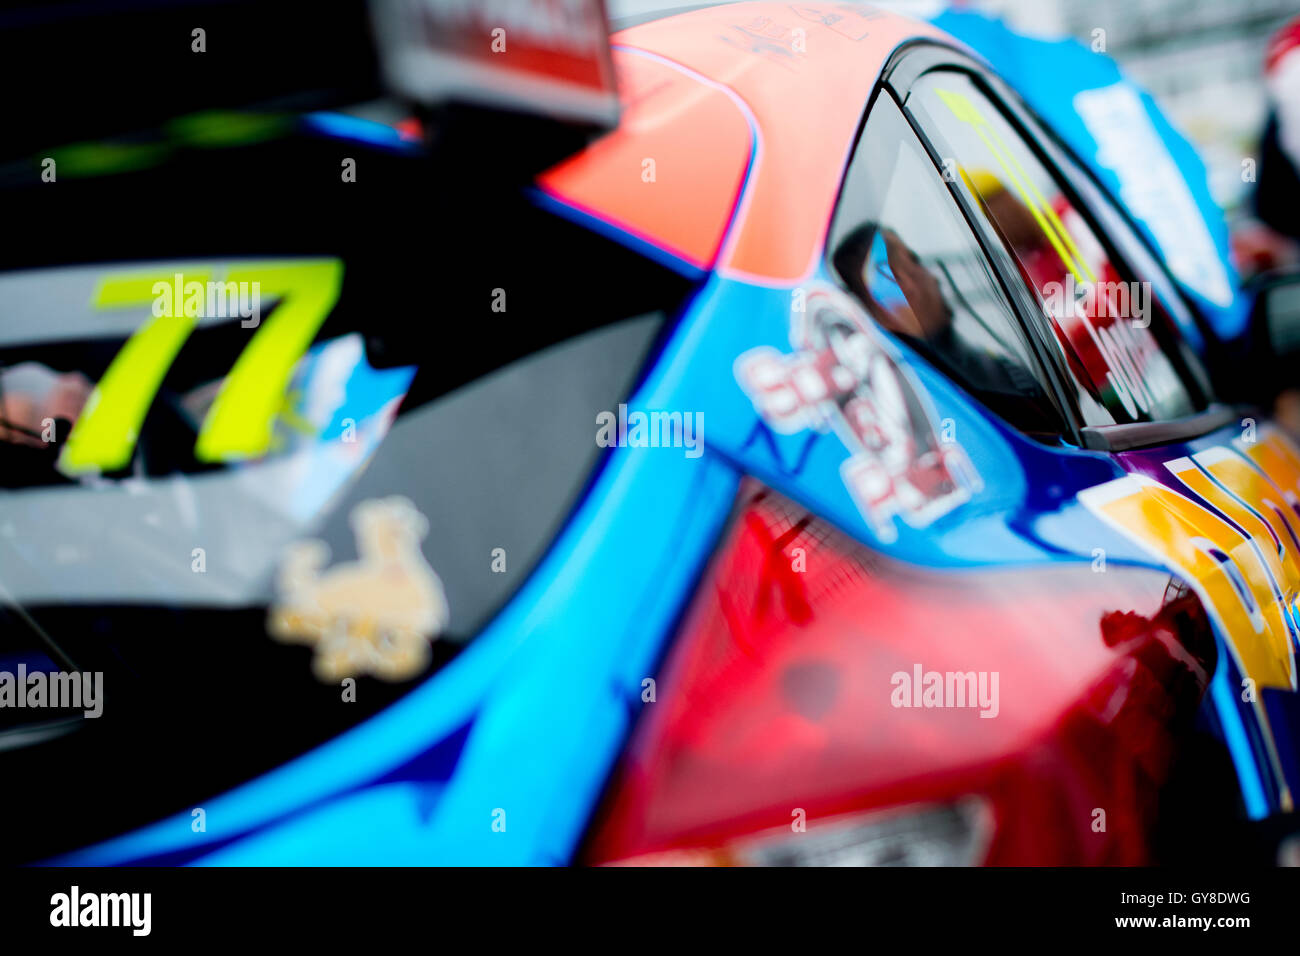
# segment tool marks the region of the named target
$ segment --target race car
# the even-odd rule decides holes
[[[1300,448],[1257,408],[1288,382],[1287,281],[1257,294],[1239,287],[1200,164],[1150,101],[1103,56],[1074,43],[1025,40],[974,13],[944,12],[925,22],[865,4],[749,1],[623,16],[593,3],[500,4],[504,29],[466,3],[373,3],[373,30],[387,85],[418,113],[336,109],[186,116],[124,143],[81,142],[4,171],[7,217],[27,240],[2,273],[0,567],[9,694],[2,731],[6,818],[25,824],[3,843],[11,860],[60,864],[1143,864],[1226,853],[1276,855],[1300,772],[1295,648],[1300,638]]]

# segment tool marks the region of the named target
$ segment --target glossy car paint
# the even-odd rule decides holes
[[[870,10],[835,20],[778,3],[748,3],[689,13],[622,31],[612,38],[625,106],[621,129],[538,179],[538,200],[700,278],[700,287],[630,407],[700,411],[704,415],[706,454],[694,461],[672,450],[614,449],[572,519],[522,590],[461,656],[386,712],[260,779],[203,803],[208,829],[195,833],[189,812],[60,859],[69,863],[562,863],[571,861],[642,704],[642,680],[655,673],[728,523],[744,475],[752,476],[888,561],[933,575],[1024,574],[1008,596],[1030,607],[1085,608],[1078,620],[1017,632],[1014,645],[988,645],[987,669],[1002,669],[1033,690],[1004,699],[1001,720],[951,723],[931,769],[859,752],[846,772],[867,776],[822,794],[827,812],[951,796],[965,787],[925,789],[947,757],[982,740],[987,760],[1015,756],[1019,735],[1050,733],[1099,686],[1117,693],[1135,650],[1104,646],[1096,623],[1103,610],[1156,616],[1165,557],[1098,516],[1079,494],[1137,472],[1170,482],[1160,463],[1234,440],[1237,428],[1175,448],[1124,457],[1033,442],[1005,426],[898,341],[885,345],[920,389],[935,421],[949,421],[981,483],[964,504],[918,528],[896,519],[888,542],[864,517],[839,475],[847,450],[834,432],[776,433],[765,424],[733,375],[736,357],[759,346],[789,352],[792,290],[833,288],[822,248],[840,183],[868,99],[889,56],[910,40],[959,38],[997,58],[1010,49],[1007,76],[1118,195],[1126,191],[1118,173],[1101,164],[1087,126],[1062,105],[1074,90],[1121,80],[1076,68],[1048,71],[979,18],[945,14],[933,26]],[[1208,699],[1231,749],[1247,807],[1256,817],[1289,807],[1296,769],[1289,731],[1295,694],[1284,688],[1265,689],[1261,705],[1242,703],[1234,645],[1250,635],[1224,633],[1219,619],[1219,662]],[[998,619],[980,606],[978,586],[954,585],[970,611],[901,635],[915,661],[981,640]],[[1221,228],[1189,148],[1160,120],[1155,128],[1192,194],[1220,267],[1230,276]],[[1097,722],[1088,723],[1130,768],[1144,740],[1161,740],[1161,729],[1123,748],[1124,723]],[[1221,332],[1239,327],[1243,307],[1234,291],[1208,309]],[[1080,673],[1035,683],[1035,668],[1066,660],[1082,661]],[[627,838],[609,845],[611,855],[667,845]],[[1067,841],[1063,858],[1115,860]],[[710,805],[754,824],[763,808]],[[1136,712],[1147,713],[1159,680],[1134,696]],[[997,789],[988,763],[965,783]],[[785,40],[805,30],[807,55],[794,55]],[[1091,574],[1097,548],[1114,573]],[[655,159],[653,185],[641,179],[646,157]],[[724,550],[713,573],[723,574],[735,555]],[[1007,849],[993,860],[1028,859]]]

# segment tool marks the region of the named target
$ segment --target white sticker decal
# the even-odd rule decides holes
[[[1120,182],[1120,198],[1130,212],[1148,226],[1171,271],[1181,282],[1217,305],[1228,306],[1234,298],[1228,276],[1208,229],[1181,172],[1157,132],[1139,96],[1129,84],[1122,82],[1106,87],[1079,92],[1074,98],[1074,107],[1098,146],[1097,161],[1115,173]]]
[[[893,358],[854,302],[836,291],[819,290],[807,296],[806,311],[794,313],[791,329],[792,355],[767,347],[755,348],[738,357],[733,368],[737,379],[766,423],[777,432],[789,434],[810,428],[819,431],[834,430],[851,453],[840,467],[841,477],[867,522],[883,542],[896,540],[895,514],[912,527],[923,527],[965,502],[983,485],[963,449],[954,441],[940,440],[919,388]]]

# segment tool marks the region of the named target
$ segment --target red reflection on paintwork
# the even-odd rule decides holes
[[[1214,640],[1195,597],[1157,571],[1112,566],[1097,574],[1089,563],[1023,569],[934,572],[884,560],[776,494],[755,485],[746,491],[736,520],[673,646],[585,853],[593,863],[674,851],[704,851],[670,858],[727,861],[729,845],[774,828],[789,834],[792,808],[806,809],[809,828],[833,816],[979,796],[991,803],[996,823],[985,861],[996,864],[1133,864],[1149,860],[1154,801],[1170,765],[1176,733],[1193,715],[1214,665]],[[894,673],[912,673],[918,664],[925,671],[998,673],[998,715],[981,718],[979,707],[893,707]],[[1098,807],[1106,812],[1105,832],[1093,829]]]

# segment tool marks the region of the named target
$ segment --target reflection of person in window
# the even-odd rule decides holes
[[[851,232],[836,249],[832,260],[838,272],[879,325],[903,338],[951,377],[980,393],[988,392],[1027,395],[1042,391],[1033,376],[1018,364],[970,346],[954,329],[954,313],[937,278],[894,230],[869,223]],[[888,264],[888,273],[879,268],[882,260]]]

